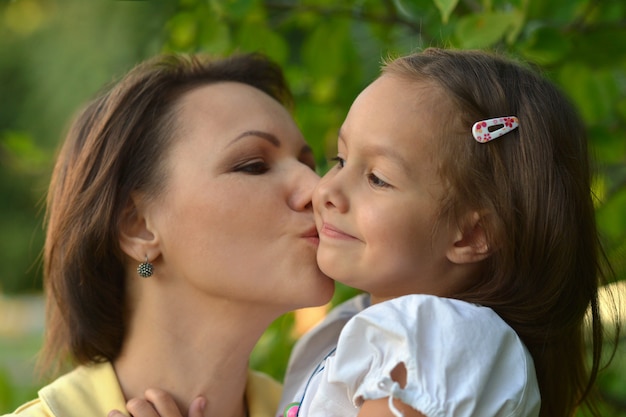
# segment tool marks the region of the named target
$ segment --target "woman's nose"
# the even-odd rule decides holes
[[[308,166],[302,165],[294,175],[294,180],[296,185],[292,194],[289,200],[289,204],[292,209],[297,211],[312,210],[312,201],[313,191],[319,182],[320,180],[320,176]]]

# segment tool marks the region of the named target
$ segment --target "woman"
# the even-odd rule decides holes
[[[311,193],[319,178],[314,170],[314,156],[284,105],[292,98],[279,68],[260,55],[250,54],[212,61],[199,57],[162,56],[139,65],[83,111],[72,126],[56,163],[49,191],[45,251],[45,281],[48,310],[43,362],[47,370],[69,358],[78,368],[41,390],[37,399],[17,409],[17,416],[104,416],[112,409],[124,409],[125,398],[142,397],[147,387],[158,386],[172,394],[180,410],[186,410],[194,397],[205,397],[206,414],[230,417],[273,415],[280,393],[277,384],[248,370],[247,360],[255,343],[273,319],[292,309],[323,304],[331,297],[334,283],[320,272],[314,259],[318,240],[311,207]]]

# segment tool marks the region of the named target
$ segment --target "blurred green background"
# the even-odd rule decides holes
[[[404,54],[430,46],[495,49],[534,63],[573,99],[586,123],[597,164],[595,191],[597,198],[597,216],[606,249],[619,280],[626,280],[626,3],[622,0],[143,0],[0,0],[0,414],[34,396],[40,383],[33,375],[34,358],[41,341],[44,314],[40,295],[43,202],[56,149],[75,110],[105,84],[115,79],[141,60],[162,51],[208,52],[220,55],[238,51],[264,51],[283,66],[296,97],[295,117],[318,156],[321,174],[326,171],[327,157],[334,156],[336,133],[353,99],[378,74],[381,58],[391,54]],[[281,379],[293,340],[325,312],[323,308],[283,316],[267,331],[253,355],[252,365]],[[605,416],[626,416],[626,345],[623,341],[615,359],[599,381],[605,400]],[[339,287],[333,305],[355,293],[348,288]]]

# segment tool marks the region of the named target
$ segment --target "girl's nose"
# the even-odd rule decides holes
[[[313,194],[313,204],[316,209],[334,209],[343,212],[347,211],[349,206],[347,197],[342,188],[340,180],[337,172],[329,171],[319,182]]]

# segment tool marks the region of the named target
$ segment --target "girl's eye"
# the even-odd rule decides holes
[[[262,161],[256,161],[251,163],[245,164],[235,168],[235,172],[241,172],[252,175],[260,175],[266,173],[269,169],[269,165]]]
[[[369,174],[368,175],[368,179],[371,184],[375,187],[382,188],[386,188],[392,186],[389,184],[372,173],[371,173]]]
[[[335,157],[330,160],[336,162],[336,166],[340,168],[343,168],[345,165],[345,160],[342,158],[338,156]]]

